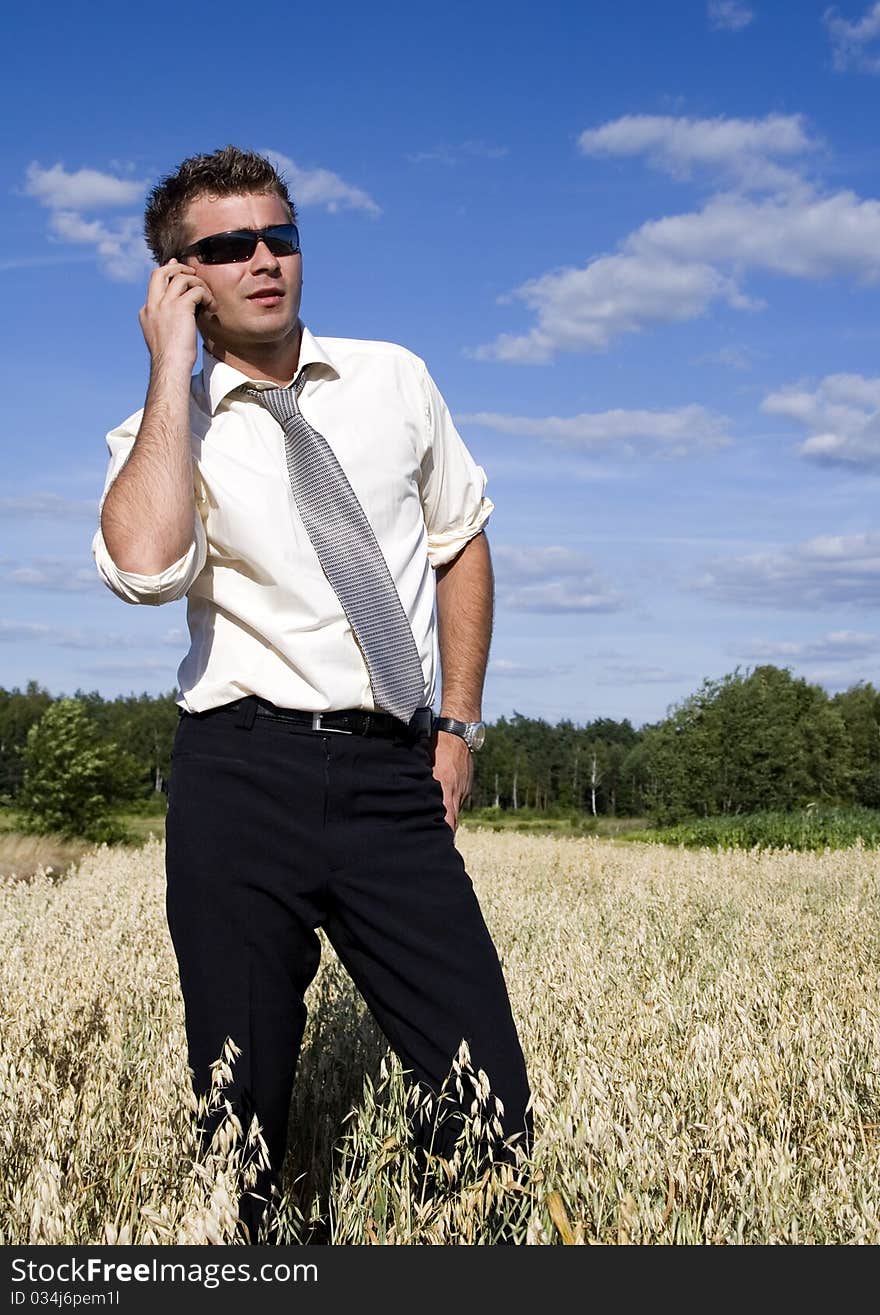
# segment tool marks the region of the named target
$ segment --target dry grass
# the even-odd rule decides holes
[[[79,862],[92,847],[87,840],[67,840],[59,836],[30,835],[15,831],[0,831],[0,878],[29,881],[39,872],[58,878],[62,876],[75,864]]]
[[[519,1238],[529,1243],[872,1244],[880,1243],[880,853],[857,848],[824,854],[686,851],[602,841],[468,831],[458,839],[502,957],[534,1089],[536,1141],[528,1193],[471,1165],[466,1137],[458,1164],[436,1166],[443,1189],[430,1204],[412,1192],[404,1087],[381,1037],[328,947],[309,994],[310,1014],[292,1112],[281,1241],[334,1244],[493,1242],[493,1219],[523,1212]],[[91,850],[63,882],[39,873],[31,883],[0,881],[0,1243],[191,1243],[237,1241],[234,1202],[247,1157],[260,1151],[229,1118],[207,1154],[195,1146],[176,965],[164,918],[163,849],[157,838],[140,849]],[[217,1064],[218,1102],[234,1051]]]

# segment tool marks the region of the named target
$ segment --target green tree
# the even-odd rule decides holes
[[[52,703],[28,733],[24,756],[24,777],[16,803],[21,811],[24,830],[32,832],[53,832],[67,837],[78,836],[99,841],[125,838],[125,831],[113,823],[109,815],[113,806],[130,800],[137,792],[140,774],[139,764],[128,752],[119,748],[111,741],[103,741],[82,700],[61,697]]]
[[[616,802],[615,811],[617,815],[641,817],[650,812],[653,795],[653,768],[651,760],[649,737],[657,728],[656,724],[644,727],[641,735],[625,753],[619,769],[619,792]]]
[[[851,739],[845,718],[822,688],[792,675],[790,670],[764,664],[744,676],[738,669],[719,681],[705,680],[700,690],[677,706],[665,721],[647,731],[639,766],[646,776],[645,795],[651,813],[660,824],[674,823],[687,817],[771,810],[789,811],[812,801],[843,803],[853,800]]]
[[[880,693],[870,683],[860,683],[833,697],[832,706],[843,716],[850,742],[854,801],[868,808],[880,808]]]
[[[145,692],[138,696],[119,697],[107,706],[106,737],[126,746],[141,764],[141,796],[145,798],[164,791],[170,773],[172,745],[179,720],[178,707],[173,692],[152,697]]]
[[[502,807],[508,804],[510,793],[510,749],[507,722],[502,718],[497,723],[488,725],[484,747],[474,758],[474,783],[471,798],[472,807]]]
[[[502,717],[488,726],[484,749],[476,756],[471,805],[476,808],[497,807],[507,811],[529,806],[540,810],[593,811],[595,794],[595,813],[624,813],[633,805],[633,781],[622,772],[629,751],[640,742],[641,736],[628,721],[618,722],[603,717],[582,727],[565,718],[553,727],[542,719],[528,718],[515,711],[511,719]]]
[[[711,814],[718,809],[717,794],[722,774],[718,719],[711,714],[721,688],[717,682],[706,679],[698,690],[675,707],[664,721],[646,728],[642,744],[630,751],[624,765],[630,772],[637,765],[644,807],[659,825],[671,824],[687,816]]]
[[[0,687],[0,800],[7,802],[14,800],[21,786],[23,773],[23,755],[29,730],[41,717],[53,700],[48,690],[39,686],[38,682],[31,680],[23,692],[16,686],[10,691]]]

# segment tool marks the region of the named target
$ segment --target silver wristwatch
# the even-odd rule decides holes
[[[475,753],[484,745],[486,729],[484,721],[468,722],[462,721],[447,717],[435,717],[434,722],[434,729],[458,735],[465,741],[471,753]]]

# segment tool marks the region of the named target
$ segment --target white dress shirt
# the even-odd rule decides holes
[[[120,570],[109,554],[99,526],[91,545],[99,575],[113,592],[129,603],[158,605],[186,596],[190,647],[178,668],[179,706],[196,713],[254,693],[280,706],[316,712],[352,708],[375,709],[366,665],[347,618],[318,561],[299,514],[288,479],[283,429],[263,405],[237,391],[249,377],[203,352],[203,369],[192,378],[190,412],[194,489],[194,540],[186,554],[155,576]],[[434,706],[439,663],[434,568],[450,560],[486,524],[494,504],[485,496],[486,474],[470,455],[423,360],[393,343],[315,337],[303,328],[299,365],[312,365],[299,397],[302,413],[330,444],[363,508],[387,562],[415,638],[424,674],[424,706]],[[110,460],[100,506],[132,449],[143,414],[142,409],[107,434]]]

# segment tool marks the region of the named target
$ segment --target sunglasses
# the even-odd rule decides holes
[[[299,235],[296,225],[289,223],[258,229],[246,229],[229,231],[208,236],[194,243],[181,252],[180,259],[194,254],[202,264],[211,265],[246,262],[252,258],[259,242],[263,241],[272,255],[278,257],[291,255],[300,252]]]

